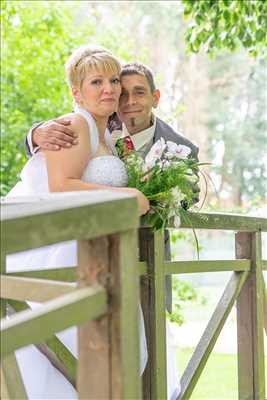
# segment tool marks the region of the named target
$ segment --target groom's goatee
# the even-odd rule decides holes
[[[131,127],[135,127],[135,118],[131,118],[130,121]]]

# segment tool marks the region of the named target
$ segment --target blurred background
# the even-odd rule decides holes
[[[1,115],[1,196],[5,195],[18,180],[20,171],[26,160],[24,145],[25,136],[33,123],[57,117],[72,110],[72,102],[64,75],[64,63],[74,48],[86,43],[102,45],[112,50],[123,62],[140,61],[151,67],[162,95],[157,114],[172,126],[198,145],[200,149],[200,161],[212,163],[205,169],[207,185],[202,181],[202,200],[206,197],[202,210],[245,213],[267,217],[266,197],[267,179],[267,112],[266,108],[267,84],[266,60],[251,57],[242,49],[231,52],[222,49],[213,59],[205,50],[195,54],[186,50],[185,33],[190,21],[183,17],[183,5],[181,1],[9,1],[1,3],[2,40],[1,79],[2,84]],[[177,303],[174,308],[172,329],[177,347],[177,354],[181,373],[218,300],[229,277],[229,273],[180,276],[174,280],[174,297]],[[233,309],[222,336],[191,399],[237,399],[236,334],[235,313]],[[234,259],[234,235],[227,232],[216,233],[203,231],[197,233],[200,244],[200,259]],[[172,259],[197,259],[192,232],[178,230],[172,233]],[[264,256],[266,260],[267,254],[265,245]]]
[[[163,95],[156,113],[200,147],[200,161],[213,163],[208,171],[213,183],[208,180],[208,197],[205,206],[223,209],[245,211],[263,207],[267,184],[266,170],[267,128],[266,95],[267,73],[266,62],[248,56],[243,49],[233,53],[222,51],[214,59],[203,51],[196,54],[186,53],[185,34],[188,23],[183,16],[183,4],[179,1],[136,1],[9,1],[2,5],[2,113],[1,117],[3,142],[1,170],[2,174],[1,195],[5,194],[18,178],[18,172],[25,161],[23,141],[28,130],[34,122],[55,117],[72,109],[71,99],[64,75],[64,62],[75,47],[88,43],[103,45],[112,50],[124,62],[138,60],[150,66],[155,73],[157,85]]]

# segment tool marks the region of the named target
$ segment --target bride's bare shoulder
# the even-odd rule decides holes
[[[88,124],[86,120],[82,115],[75,113],[69,113],[64,115],[61,117],[68,120],[71,122],[70,127],[73,128],[74,131],[78,133],[84,132],[88,132]]]

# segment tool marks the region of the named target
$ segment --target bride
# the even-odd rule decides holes
[[[69,192],[73,191],[105,189],[132,193],[137,197],[140,215],[145,214],[149,209],[149,202],[143,194],[136,189],[127,187],[127,175],[123,163],[119,160],[107,127],[108,117],[117,110],[119,98],[121,93],[120,76],[121,67],[118,61],[108,50],[98,47],[83,46],[74,51],[66,64],[66,72],[75,103],[74,112],[65,116],[71,120],[71,126],[78,138],[78,144],[68,149],[63,148],[57,152],[46,150],[39,151],[27,162],[21,173],[21,181],[9,192],[8,197],[30,195],[42,195],[52,192]],[[77,399],[77,393],[73,387],[57,369],[50,363],[48,359],[33,346],[28,346],[17,351],[16,356],[27,394],[29,399]],[[45,264],[47,268],[68,266],[77,264],[76,255],[76,242],[70,241],[12,255],[7,256],[7,272],[18,272],[24,264],[28,268],[41,268]],[[176,398],[179,391],[179,383],[174,352],[170,344],[167,332],[168,399]],[[69,349],[77,358],[76,337],[76,327],[58,333],[59,338]],[[140,309],[140,318],[139,329],[140,335],[141,373],[143,373],[147,360],[147,352],[142,311]],[[30,303],[31,308],[39,305]]]

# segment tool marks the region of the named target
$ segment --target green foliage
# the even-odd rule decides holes
[[[179,325],[182,325],[185,321],[182,311],[184,304],[189,302],[191,303],[197,301],[198,297],[196,290],[193,288],[189,282],[183,281],[174,276],[172,280],[173,307],[173,312],[170,314],[166,313],[168,317],[171,322],[175,322]]]
[[[64,63],[71,52],[78,44],[82,44],[81,36],[75,32],[72,21],[71,8],[66,7],[60,2],[1,1],[2,49],[1,70],[2,93],[1,132],[1,195],[5,195],[18,179],[18,175],[26,159],[24,148],[24,138],[30,126],[35,122],[61,115],[71,110],[72,103],[68,88],[65,82],[64,71]],[[88,33],[94,28],[88,26]]]
[[[235,206],[241,206],[256,198],[265,198],[267,184],[266,155],[267,131],[266,110],[267,94],[266,90],[267,70],[265,61],[258,62],[251,60],[251,66],[248,64],[236,70],[235,65],[240,65],[243,59],[238,53],[227,57],[217,57],[217,63],[210,67],[210,76],[213,81],[220,80],[221,84],[210,92],[209,101],[209,126],[210,130],[209,149],[211,157],[216,157],[220,151],[222,162],[213,168],[220,178],[219,192],[232,190]],[[222,70],[227,70],[229,78],[224,80],[221,79]]]
[[[266,0],[244,0],[240,1],[236,0],[182,0],[184,7],[184,15],[186,19],[192,17],[186,34],[189,50],[193,52],[197,52],[203,47],[207,52],[214,53],[219,50],[224,49],[234,50],[241,45],[253,56],[267,57],[267,17],[267,4]]]

